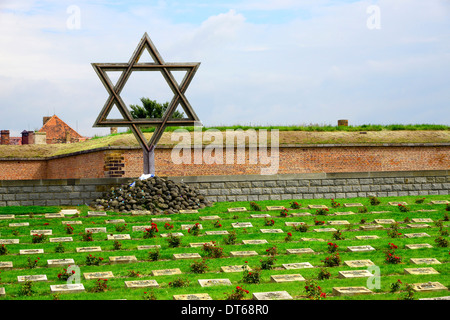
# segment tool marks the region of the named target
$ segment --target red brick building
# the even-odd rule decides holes
[[[45,132],[46,136],[47,144],[68,143],[72,143],[87,140],[74,130],[58,117],[55,114],[51,117],[43,117],[43,127],[37,132]]]

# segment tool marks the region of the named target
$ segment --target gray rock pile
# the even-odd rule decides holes
[[[198,189],[189,186],[183,183],[176,183],[172,181],[157,177],[153,177],[145,180],[137,180],[129,185],[123,185],[111,188],[109,192],[102,197],[97,199],[91,203],[91,207],[100,210],[120,212],[126,212],[146,210],[156,214],[173,214],[179,212],[179,210],[193,210],[202,208],[213,205],[206,200],[204,196],[199,193]]]

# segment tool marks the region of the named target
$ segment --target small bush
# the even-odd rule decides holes
[[[6,255],[8,254],[8,250],[6,246],[3,244],[0,246],[0,255]]]
[[[200,274],[207,272],[208,266],[205,260],[205,259],[200,260],[202,261],[195,261],[190,265],[190,269],[193,273]]]
[[[91,290],[91,292],[97,293],[100,292],[106,292],[108,289],[108,285],[107,283],[108,279],[97,279],[97,281],[95,285]]]
[[[275,223],[276,222],[272,219],[269,220],[266,216],[264,219],[264,225],[267,226],[273,226]]]
[[[280,217],[286,218],[288,215],[288,210],[286,209],[282,209],[284,210],[280,211]]]
[[[345,238],[345,237],[341,232],[340,230],[335,230],[337,231],[333,232],[332,236],[334,240],[344,240]]]
[[[306,297],[312,300],[318,300],[326,298],[326,293],[322,292],[321,287],[317,285],[316,281],[312,279],[310,280],[306,280],[305,285]]]
[[[316,220],[315,218],[314,223],[316,225],[324,225],[325,223],[325,221]]]
[[[250,283],[259,284],[261,280],[260,277],[260,270],[259,268],[255,268],[253,272],[249,271],[248,269],[244,269],[243,274],[242,282],[246,283]]]
[[[33,269],[36,268],[37,265],[40,259],[38,256],[36,259],[32,259],[31,257],[27,257],[27,266],[29,269]]]
[[[260,205],[255,202],[250,202],[250,207],[252,211],[262,211],[262,209]]]
[[[228,245],[232,245],[236,244],[236,238],[237,240],[236,232],[234,231],[232,231],[228,236],[224,237],[224,243]]]
[[[319,272],[318,275],[318,280],[330,279],[329,278],[331,277],[331,273],[325,268],[323,268],[321,267]]]
[[[286,237],[284,239],[285,242],[288,242],[292,241],[292,233],[290,232],[288,232]]]
[[[74,228],[69,224],[67,224],[65,228],[66,232],[66,234],[73,234],[74,232]]]
[[[337,208],[341,206],[341,204],[337,202],[333,199],[331,199],[331,204],[332,208]]]
[[[326,245],[328,245],[327,252],[329,253],[333,253],[338,251],[338,245],[334,243],[330,242]]]
[[[44,234],[33,234],[32,239],[32,243],[40,243],[44,242],[47,238],[48,237]]]
[[[327,214],[329,211],[329,209],[327,208],[321,208],[316,210],[316,215],[327,215]]]
[[[58,279],[62,281],[67,281],[74,273],[75,275],[75,270],[72,270],[72,272],[70,274],[68,273],[66,268],[62,268],[64,269],[57,275]]]
[[[409,208],[401,204],[398,204],[398,209],[402,212],[409,212],[410,210]]]
[[[58,244],[55,248],[55,253],[63,253],[65,252],[65,248],[63,244],[64,243],[58,243]]]
[[[223,252],[223,248],[219,247],[218,248],[216,244],[214,241],[211,243],[204,243],[202,249],[205,253],[207,257],[215,258],[219,258],[223,257],[224,253]]]
[[[240,300],[244,299],[245,295],[249,293],[249,291],[239,286],[237,286],[235,290],[231,293],[229,294],[225,293],[223,294],[226,294],[226,300]]]
[[[398,232],[399,225],[396,221],[395,223],[392,223],[390,228],[387,232],[388,236],[391,238],[397,238],[401,236],[402,234]]]
[[[160,253],[159,249],[154,250],[156,251],[149,251],[148,256],[149,260],[153,261],[157,261],[160,257]]]
[[[159,232],[158,227],[157,229],[157,224],[153,223],[151,223],[151,227],[150,228],[146,228],[144,232],[143,238],[145,239],[152,238],[156,237],[156,233]]]
[[[395,250],[399,247],[392,243],[389,243],[388,245],[388,249],[386,252],[386,260],[385,258],[386,263],[391,264],[396,264],[401,263],[402,259],[401,257],[395,254]]]
[[[165,229],[168,230],[175,228],[174,227],[174,225],[169,223],[170,222],[166,222],[164,226]]]
[[[370,198],[369,196],[369,201],[372,206],[376,206],[380,204],[381,202],[377,197],[373,196],[371,196]]]
[[[96,265],[98,266],[104,259],[101,257],[96,257],[89,254],[86,258],[86,265],[90,266],[92,265]]]
[[[169,287],[175,288],[180,287],[185,287],[189,286],[189,282],[190,283],[188,279],[184,279],[180,277],[168,283]]]
[[[435,242],[436,242],[438,247],[448,247],[449,245],[449,241],[443,237],[441,236],[437,238],[436,237]]]
[[[400,279],[398,279],[397,282],[392,283],[390,286],[391,290],[389,291],[392,293],[396,292],[401,289],[400,288],[402,283]]]
[[[92,234],[90,231],[87,231],[83,233],[80,233],[81,237],[82,237],[82,241],[93,241]]]
[[[192,227],[188,229],[188,233],[192,234],[194,236],[198,236],[200,233],[200,225],[199,223],[195,223]]]
[[[157,298],[154,292],[152,290],[151,292],[147,293],[149,292],[144,292],[144,295],[142,296],[143,300],[157,300]]]
[[[168,243],[169,247],[173,248],[175,247],[179,247],[181,244],[181,238],[178,236],[172,235],[174,234],[169,234],[169,236],[167,238]]]
[[[426,198],[419,198],[415,200],[416,205],[417,204],[421,204],[424,203],[425,199]]]
[[[323,259],[322,261],[324,263],[325,267],[330,267],[339,266],[341,261],[341,257],[340,259],[339,253],[336,252],[330,256],[326,257],[324,261]]]
[[[32,281],[26,280],[24,284],[20,287],[19,291],[19,295],[22,296],[32,296],[35,292],[33,288],[33,283]]]
[[[304,224],[300,224],[292,227],[296,231],[303,232],[307,232],[307,231],[309,227],[308,225]]]
[[[274,264],[277,259],[273,256],[269,256],[269,257],[261,259],[260,258],[261,268],[263,270],[271,270]]]
[[[290,208],[295,209],[299,209],[301,208],[301,204],[300,204],[297,202],[293,202],[291,203],[290,204]]]
[[[358,212],[361,213],[367,213],[368,212],[368,208],[365,206],[358,208]]]
[[[128,230],[127,228],[127,224],[123,224],[125,225],[115,225],[115,230],[118,232],[122,232]]]

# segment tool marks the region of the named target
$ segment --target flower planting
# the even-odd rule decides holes
[[[86,257],[85,263],[89,266],[95,265],[96,266],[100,265],[100,264],[104,259],[101,257],[97,257],[90,254]]]
[[[179,247],[181,244],[181,238],[178,236],[171,234],[169,234],[167,238],[167,240],[169,247],[173,248],[175,247]]]
[[[250,284],[256,284],[260,283],[261,279],[260,280],[261,273],[260,268],[256,268],[252,271],[250,271],[246,268],[244,268],[242,282]]]
[[[72,270],[71,273],[68,273],[66,268],[63,268],[61,272],[57,275],[58,279],[62,281],[67,281],[71,276],[75,274],[75,270]]]
[[[228,293],[224,293],[226,296],[225,300],[243,300],[246,294],[249,294],[249,291],[239,286],[237,286],[233,292],[229,294]]]
[[[291,203],[290,204],[290,208],[295,209],[299,209],[301,208],[301,204],[300,204],[297,202],[293,202]]]
[[[401,263],[402,259],[401,257],[395,254],[395,250],[399,249],[397,248],[399,247],[392,243],[388,243],[388,248],[385,254],[386,255],[385,259],[386,263],[391,264],[396,264]]]
[[[327,208],[321,208],[316,210],[316,215],[327,215],[329,211],[329,209]]]
[[[284,209],[280,211],[280,215],[278,216],[285,218],[288,216],[288,211],[285,207]]]
[[[323,260],[321,261],[324,263],[325,267],[332,267],[339,266],[341,262],[341,259],[338,252],[336,252],[331,255],[327,257]]]
[[[314,279],[309,279],[311,280],[306,280],[305,285],[305,290],[307,298],[312,300],[316,300],[325,299],[326,297],[326,293],[322,292],[321,288]]]
[[[398,204],[398,209],[402,212],[409,212],[410,210],[409,208],[402,204]]]
[[[69,224],[67,224],[65,228],[66,232],[66,234],[73,234],[74,232],[74,228]]]
[[[338,251],[338,245],[334,243],[330,242],[326,245],[328,245],[327,250],[328,253],[333,253]]]
[[[224,253],[223,252],[223,248],[217,246],[216,242],[214,241],[211,243],[204,243],[202,249],[202,251],[204,251],[206,256],[210,258],[219,258],[223,257]]]
[[[337,202],[333,199],[331,199],[331,204],[332,208],[337,208],[341,206],[341,204]]]
[[[387,233],[390,238],[398,238],[402,235],[399,231],[398,233],[399,224],[396,222],[394,223],[392,223],[389,230],[387,230]]]
[[[264,220],[264,225],[267,226],[273,226],[275,223],[276,222],[272,219],[268,220],[270,219],[266,218]]]
[[[174,225],[169,223],[170,222],[166,222],[164,225],[164,227],[167,231],[168,230],[174,229]]]
[[[190,266],[191,273],[192,272],[197,274],[201,274],[204,273],[208,270],[208,266],[205,259],[200,260],[202,261],[194,261]]]
[[[158,232],[157,224],[153,223],[151,223],[151,227],[149,228],[145,228],[143,238],[145,239],[152,238],[156,237],[156,233]]]
[[[188,233],[192,234],[194,236],[198,236],[200,233],[200,225],[199,223],[195,223],[192,227],[188,229]]]
[[[44,242],[47,238],[48,237],[44,234],[33,234],[32,239],[32,243],[40,243]]]
[[[255,202],[250,202],[250,207],[252,211],[262,211],[262,209],[260,205]]]

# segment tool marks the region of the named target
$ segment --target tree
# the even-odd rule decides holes
[[[131,114],[133,118],[162,118],[164,113],[167,109],[169,105],[169,101],[162,104],[159,103],[155,100],[151,100],[148,98],[143,97],[140,99],[143,105],[144,106],[136,105],[130,105],[131,110]],[[171,117],[173,118],[180,119],[184,117],[184,113],[177,110],[175,110]]]

